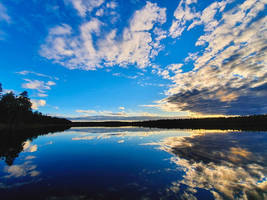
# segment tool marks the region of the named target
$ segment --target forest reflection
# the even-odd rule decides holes
[[[30,146],[30,141],[38,137],[38,136],[45,135],[51,133],[60,132],[68,129],[70,127],[60,126],[58,127],[41,128],[35,129],[29,129],[12,131],[8,130],[4,130],[0,131],[0,159],[5,161],[7,165],[11,166],[15,160],[23,150],[30,151],[32,152],[36,148],[38,147],[34,146]]]

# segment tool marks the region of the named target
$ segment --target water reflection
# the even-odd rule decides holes
[[[209,190],[213,195],[215,199],[267,199],[267,183],[266,179],[267,169],[267,152],[266,148],[267,144],[267,140],[266,133],[247,132],[243,133],[214,134],[194,135],[190,137],[172,137],[166,138],[162,141],[157,143],[150,143],[150,145],[159,145],[160,149],[176,155],[171,160],[184,170],[185,173],[182,181],[173,182],[169,190],[175,192],[186,186],[185,194],[192,199],[196,199],[195,194],[199,188]]]
[[[172,130],[126,127],[121,128],[74,128],[61,132],[51,134],[47,132],[30,132],[19,135],[19,134],[8,135],[4,133],[0,144],[0,156],[5,161],[0,161],[0,196],[4,199],[17,199],[18,195],[23,199],[148,199],[267,199],[267,182],[266,178],[267,170],[267,132],[242,132],[227,130]]]
[[[37,166],[32,164],[32,162],[31,161],[27,161],[20,165],[5,166],[4,170],[8,175],[5,176],[5,178],[7,178],[16,177],[16,178],[29,175],[30,176],[32,177],[37,176],[41,173],[40,172],[36,170]]]
[[[12,131],[4,130],[0,131],[0,159],[5,160],[6,164],[8,165],[12,165],[14,161],[19,155],[22,151],[24,151],[33,152],[37,150],[37,145],[31,146],[33,145],[30,145],[31,141],[39,136],[60,131],[64,131],[70,127],[49,127],[51,128],[34,129],[24,130]]]

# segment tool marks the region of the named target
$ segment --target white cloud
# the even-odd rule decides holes
[[[34,90],[37,90],[39,93],[38,92],[37,96],[42,97],[46,97],[49,95],[45,94],[46,91],[51,89],[51,86],[53,86],[57,84],[53,81],[48,81],[46,82],[38,80],[23,79],[27,82],[22,84],[22,88]]]
[[[2,22],[7,23],[11,23],[11,18],[8,14],[7,9],[0,1],[0,23]],[[4,40],[6,36],[6,33],[2,30],[1,29],[1,25],[0,27],[0,40]]]
[[[137,76],[141,74],[135,75],[128,75],[121,73],[113,73],[112,75],[114,76],[126,78],[131,79],[135,79],[139,77]]]
[[[42,100],[31,99],[32,107],[32,109],[36,110],[40,107],[42,107],[46,105],[46,101],[41,99]]]
[[[152,29],[155,23],[159,23],[161,24],[165,23],[166,19],[166,9],[164,8],[160,8],[155,4],[149,2],[148,1],[146,5],[143,9],[136,11],[130,23],[130,28],[131,32],[138,31],[147,31]]]
[[[7,12],[7,10],[5,6],[0,2],[0,21],[4,21],[8,23],[12,22],[11,21],[11,19]]]
[[[76,110],[77,113],[82,113],[86,115],[96,115],[111,116],[127,116],[127,114],[123,111],[119,112],[115,112],[104,110],[104,111],[88,110]]]
[[[98,112],[94,110],[76,110],[77,113],[92,114],[96,114]]]
[[[80,16],[85,17],[88,11],[90,13],[93,9],[98,7],[102,5],[104,2],[104,0],[70,0],[73,5],[73,6],[78,12]]]
[[[28,89],[32,89],[37,90],[41,92],[43,92],[45,90],[50,90],[51,88],[43,81],[36,80],[24,79],[27,83],[23,83],[22,86],[23,88]]]
[[[23,75],[27,75],[31,74],[41,77],[45,77],[46,78],[58,80],[58,78],[57,77],[53,77],[45,74],[39,73],[33,71],[23,70],[25,71],[15,72],[18,74]]]
[[[40,97],[45,97],[49,96],[45,93],[46,91],[51,89],[51,86],[53,86],[57,84],[53,81],[46,81],[48,82],[37,80],[23,79],[27,82],[22,84],[22,88],[34,90],[36,90],[38,91],[37,96]],[[31,74],[35,75],[39,77],[42,77],[55,80],[60,80],[56,77],[53,77],[45,74],[39,73],[33,71],[29,71],[25,70],[24,71],[16,72],[18,74],[25,76]]]
[[[108,2],[106,6],[108,8],[115,9],[117,7],[117,3],[114,1],[110,1],[112,2]]]
[[[264,109],[264,99],[267,95],[264,89],[267,82],[266,44],[267,32],[267,17],[256,18],[259,12],[263,11],[266,4],[264,1],[256,0],[248,0],[226,12],[222,13],[226,5],[229,1],[215,2],[203,11],[201,17],[194,22],[194,26],[204,24],[204,35],[200,36],[196,44],[201,45],[206,44],[205,49],[190,55],[185,60],[187,63],[189,59],[194,61],[194,70],[187,72],[180,70],[176,71],[173,76],[164,71],[159,72],[164,78],[168,78],[174,82],[166,93],[168,97],[160,103],[173,104],[177,111],[189,111],[202,113],[206,112],[212,114],[232,114],[236,113],[243,114],[249,114],[259,112],[267,112]],[[221,12],[221,17],[215,21],[214,16]],[[255,100],[259,103],[255,106]]]
[[[99,117],[104,119],[105,117],[109,120],[124,119],[124,120],[128,118],[130,119],[146,117],[161,117],[158,115],[153,113],[145,112],[130,112],[132,111],[126,112],[124,107],[119,107],[120,111],[119,112],[115,112],[106,110],[97,110],[99,111],[93,110],[76,110],[77,113],[85,114],[84,115],[80,117],[88,117],[88,119],[91,119]],[[93,118],[90,118],[91,117]]]
[[[95,15],[101,17],[99,16],[103,16],[105,11],[104,10],[102,7],[101,9],[99,9],[97,10]]]
[[[37,96],[40,97],[47,97],[48,95],[44,93],[38,93]]]
[[[174,38],[179,37],[180,37],[185,29],[186,29],[187,25],[188,22],[194,20],[192,19],[198,18],[200,17],[200,13],[195,11],[191,6],[191,4],[194,4],[198,1],[189,1],[181,0],[179,4],[174,13],[175,20],[173,20],[172,24],[169,30],[170,36]]]
[[[157,50],[161,50],[162,48],[159,44],[159,36],[156,42],[152,41],[152,36],[149,31],[158,25],[165,23],[166,19],[166,9],[158,7],[157,4],[148,2],[141,10],[136,11],[130,21],[129,27],[123,30],[122,38],[118,40],[117,31],[118,30],[114,29],[107,33],[101,31],[101,27],[105,25],[99,20],[94,18],[80,25],[80,35],[72,35],[71,27],[65,24],[55,27],[50,31],[45,44],[41,46],[40,54],[45,57],[70,69],[77,69],[92,70],[106,66],[111,66],[118,65],[123,66],[136,64],[138,67],[143,68],[150,65],[150,60],[157,54]],[[101,37],[93,40],[93,36],[99,36],[101,32]],[[161,32],[161,39],[163,35]]]
[[[52,81],[48,81],[46,84],[49,86],[57,85],[56,84],[56,83]]]

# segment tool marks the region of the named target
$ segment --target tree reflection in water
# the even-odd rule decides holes
[[[50,133],[59,132],[63,131],[69,128],[70,127],[60,126],[56,126],[58,127],[53,127],[37,129],[30,129],[13,131],[5,130],[0,131],[0,159],[5,160],[6,164],[10,166],[12,165],[14,161],[25,148],[25,144],[26,146],[28,140],[32,140],[37,137],[43,135]]]

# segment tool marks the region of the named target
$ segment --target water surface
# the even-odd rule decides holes
[[[267,199],[267,193],[267,132],[250,132],[207,130],[170,130],[126,127],[124,128],[74,128],[61,132],[52,133],[29,139],[25,138],[18,140],[2,142],[0,150],[0,195],[1,199],[55,199],[73,199],[77,200],[90,199],[222,199]]]

